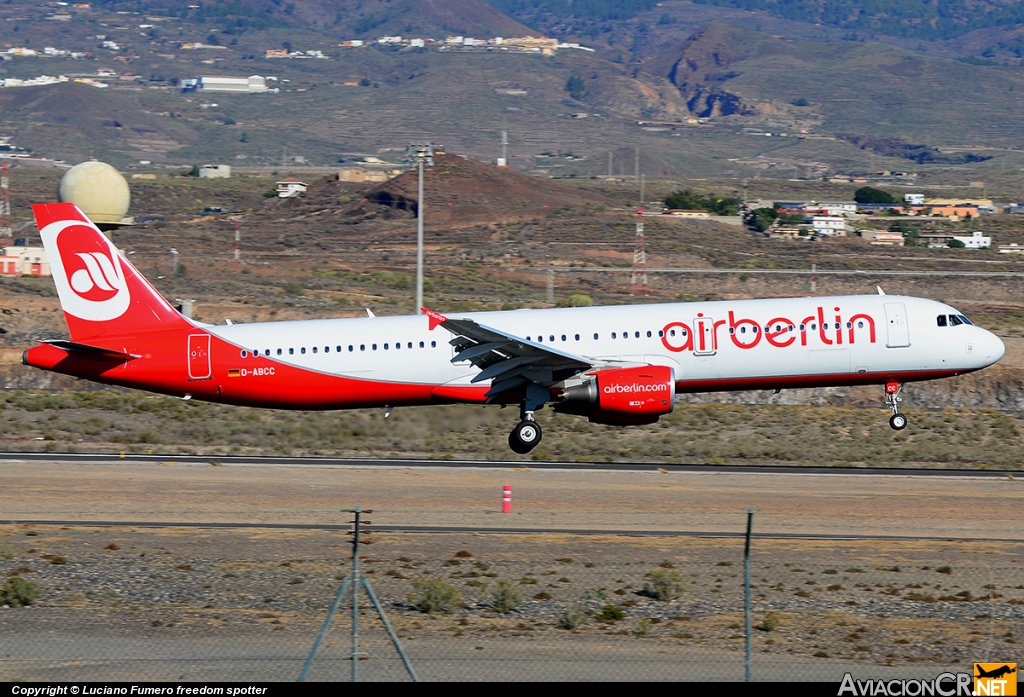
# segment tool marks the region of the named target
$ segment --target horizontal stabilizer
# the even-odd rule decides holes
[[[130,360],[143,357],[139,354],[135,354],[83,344],[75,342],[63,340],[50,340],[41,342],[66,351],[106,358],[116,358],[122,360]]]

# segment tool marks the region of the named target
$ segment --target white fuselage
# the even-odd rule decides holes
[[[962,314],[950,306],[930,300],[903,296],[862,295],[854,296],[771,299],[489,312],[452,315],[607,365],[652,364],[673,367],[679,392],[783,387],[881,383],[932,379],[974,371],[997,362],[1005,351],[1000,339],[986,330],[961,321]],[[249,353],[317,373],[390,383],[466,386],[479,371],[471,363],[452,364],[451,335],[442,328],[428,329],[428,319],[421,315],[265,323],[208,327],[208,331]]]

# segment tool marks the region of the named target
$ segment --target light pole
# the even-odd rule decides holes
[[[424,207],[424,165],[433,166],[434,162],[434,149],[430,142],[411,144],[409,148],[418,165],[417,230],[416,298],[415,312],[421,315],[423,304],[423,259],[424,255],[423,248],[424,227],[423,223]]]

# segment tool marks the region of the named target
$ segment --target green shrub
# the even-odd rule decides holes
[[[658,600],[669,601],[679,597],[686,589],[686,578],[677,571],[663,568],[659,568],[649,573],[644,588],[645,592]]]
[[[0,543],[0,558],[8,560],[15,558],[17,554],[16,548],[14,546],[7,543]]]
[[[408,601],[419,611],[431,614],[449,614],[457,608],[462,605],[462,597],[457,589],[440,578],[425,577],[421,576],[413,580],[413,592],[407,596]]]
[[[574,293],[569,298],[569,304],[573,307],[589,307],[593,305],[593,300],[589,295],[581,293]]]
[[[614,604],[608,603],[603,606],[600,612],[596,615],[596,619],[606,622],[614,622],[623,619],[625,616],[625,611],[620,607]]]
[[[560,616],[558,622],[558,627],[564,629],[571,630],[575,630],[582,626],[586,621],[586,614],[578,606],[570,605],[563,612]]]
[[[523,601],[523,594],[509,581],[503,579],[498,581],[491,593],[491,606],[498,612],[504,614],[512,611]]]
[[[765,615],[765,616],[761,623],[756,628],[762,631],[769,632],[778,628],[780,624],[780,620],[777,614],[770,612]]]
[[[645,636],[649,634],[653,628],[654,624],[653,620],[650,618],[641,618],[638,623],[637,634],[641,636]]]
[[[39,596],[39,591],[36,583],[17,576],[15,576],[4,583],[0,588],[0,605],[7,605],[12,607],[27,606],[32,604]]]

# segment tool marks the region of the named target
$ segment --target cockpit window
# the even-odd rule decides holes
[[[964,324],[963,320],[961,319],[959,315],[954,315],[950,314],[949,317],[949,326],[955,326],[959,325]]]
[[[937,326],[942,327],[947,326],[947,319],[946,315],[937,315]]]
[[[965,324],[969,325],[973,325],[973,324],[966,316],[962,315],[958,315],[958,316]]]

